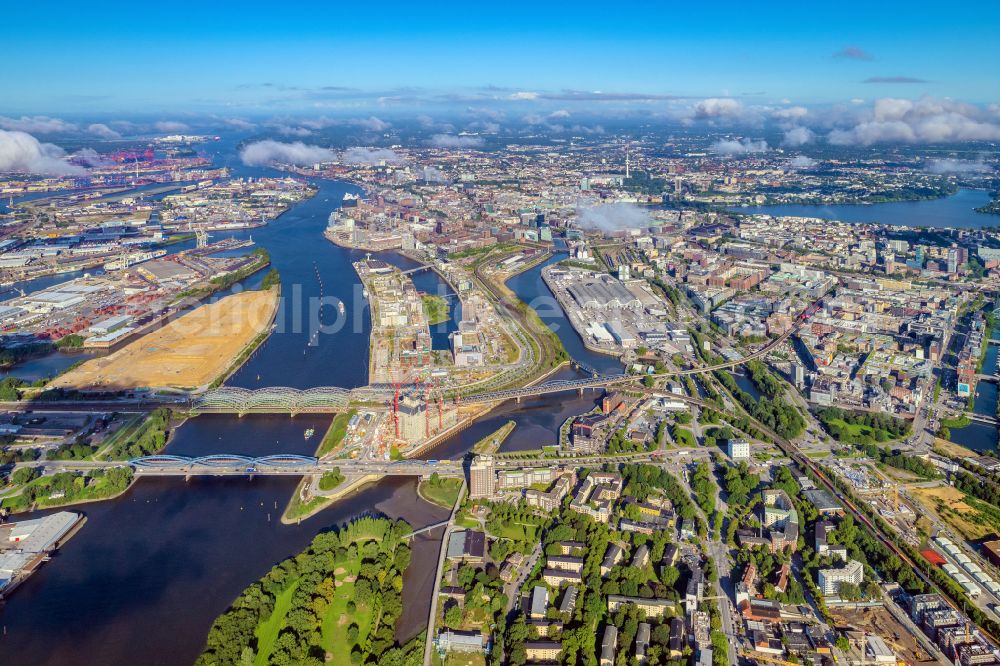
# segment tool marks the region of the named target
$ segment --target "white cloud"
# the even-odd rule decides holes
[[[990,113],[975,106],[950,100],[925,97],[916,101],[894,98],[884,98],[876,101],[870,114],[848,129],[833,130],[828,136],[828,142],[838,145],[869,145],[882,142],[920,143],[933,143],[982,140],[987,141],[1000,140],[1000,119],[992,118]]]
[[[341,155],[341,161],[348,164],[367,165],[371,165],[378,164],[382,162],[389,163],[398,163],[404,161],[404,158],[390,149],[380,148],[356,147],[352,147],[345,150]]]
[[[700,101],[694,106],[695,119],[734,118],[741,115],[743,111],[743,106],[739,101],[731,98],[709,98]]]
[[[295,127],[283,124],[279,124],[276,129],[281,134],[287,136],[292,136],[303,137],[311,135],[311,131],[303,127]]]
[[[333,161],[337,159],[337,155],[333,150],[300,142],[286,143],[270,140],[263,140],[245,146],[240,152],[241,159],[244,164],[250,166],[262,166],[274,162],[297,165],[310,165],[318,162]]]
[[[529,91],[521,91],[513,93],[508,98],[512,100],[525,101],[529,101],[538,99],[539,95],[537,92]]]
[[[549,118],[554,119],[562,119],[569,118],[571,114],[568,110],[564,109],[559,109],[549,114]]]
[[[817,161],[804,155],[800,155],[795,157],[788,162],[788,167],[795,169],[808,169],[818,165]]]
[[[765,140],[753,141],[746,138],[741,140],[721,140],[714,143],[709,147],[709,150],[721,155],[731,156],[747,154],[763,153],[768,151],[768,146]]]
[[[24,132],[35,134],[41,134],[77,131],[78,127],[74,124],[61,119],[44,116],[23,116],[15,118],[0,116],[0,129]]]
[[[861,105],[865,103],[865,100],[861,98],[852,98],[850,101],[851,104],[856,105]]]
[[[649,226],[650,218],[648,211],[632,204],[624,203],[615,203],[611,204],[582,207],[577,209],[577,224],[583,228],[605,231],[613,231],[630,228],[641,228]]]
[[[796,147],[810,143],[814,140],[815,136],[814,132],[808,128],[799,126],[785,131],[783,143],[786,145]]]
[[[471,148],[478,147],[483,145],[483,141],[480,137],[445,134],[435,134],[429,141],[429,145],[440,148]]]
[[[376,132],[380,132],[384,131],[390,127],[389,123],[371,115],[369,118],[357,119],[350,121],[353,124],[363,128],[364,129]]]
[[[807,108],[800,106],[795,106],[777,110],[772,113],[773,117],[780,120],[800,120],[805,117],[808,116],[809,112]]]
[[[50,175],[75,175],[87,173],[85,168],[64,161],[65,151],[54,144],[40,142],[33,136],[25,132],[0,130],[0,172],[11,172]]]
[[[92,123],[87,128],[88,132],[103,139],[109,140],[120,139],[122,135],[118,132],[112,129],[108,125],[101,123]]]
[[[975,161],[950,158],[932,159],[927,161],[924,166],[924,170],[929,173],[945,175],[950,174],[960,175],[967,174],[984,174],[993,172],[993,167],[981,161]]]
[[[236,117],[224,119],[225,124],[235,129],[247,131],[255,129],[256,125],[248,120],[241,118]]]
[[[157,131],[167,133],[188,131],[190,129],[188,125],[182,122],[176,121],[158,121],[154,126]]]

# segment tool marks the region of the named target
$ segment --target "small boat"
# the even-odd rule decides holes
[[[313,428],[308,428],[304,433],[304,439],[307,440],[311,438],[314,435],[315,431]]]
[[[345,313],[345,307],[343,302],[341,300],[338,305],[338,309],[341,315]]]

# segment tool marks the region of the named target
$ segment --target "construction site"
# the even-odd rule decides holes
[[[431,367],[433,360],[431,335],[421,296],[407,275],[394,266],[378,259],[369,258],[353,264],[365,290],[371,311],[372,328],[370,342],[369,375],[373,383],[389,383],[396,379],[395,375],[402,375],[401,379],[410,378],[422,369]]]
[[[867,661],[864,654],[856,646],[868,636],[877,636],[898,655],[906,655],[906,659],[903,663],[912,666],[919,664],[937,664],[939,660],[929,653],[919,638],[898,620],[884,606],[871,606],[862,608],[839,608],[831,609],[832,615],[838,629],[846,632],[852,644],[852,663],[861,664],[869,664],[881,663],[873,660]]]
[[[262,291],[245,291],[197,308],[138,340],[107,356],[90,360],[52,381],[49,387],[82,390],[123,390],[164,387],[202,389],[225,373],[248,345],[271,326],[278,304],[278,288]]]

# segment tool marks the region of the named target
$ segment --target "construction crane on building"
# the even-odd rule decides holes
[[[205,248],[208,244],[208,235],[204,228],[199,228],[195,231],[196,239],[196,248]]]
[[[893,509],[895,513],[899,513],[900,506],[899,499],[899,486],[898,482],[890,478],[875,466],[872,464],[872,469],[876,474],[890,490]]]

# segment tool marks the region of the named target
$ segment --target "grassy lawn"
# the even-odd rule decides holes
[[[443,660],[438,655],[436,649],[433,653],[432,663],[436,666],[485,666],[486,662],[486,658],[484,654],[480,653],[467,653],[451,652],[447,654]]]
[[[258,641],[258,650],[254,662],[255,666],[267,666],[271,652],[279,633],[285,624],[285,617],[291,606],[292,598],[300,582],[297,580],[276,596],[275,607],[268,621],[258,626],[255,631]]]
[[[536,540],[537,527],[515,523],[503,525],[495,534],[497,536],[521,542],[526,542],[530,543]]]
[[[336,447],[340,445],[346,434],[348,424],[351,418],[357,413],[357,409],[352,409],[345,413],[338,414],[333,420],[317,450],[317,457],[322,457],[332,452]]]
[[[691,431],[683,428],[676,428],[673,433],[675,441],[679,447],[686,448],[695,448],[697,444]]]
[[[506,439],[513,431],[516,426],[516,422],[512,420],[507,422],[495,431],[478,441],[472,448],[473,453],[480,454],[488,454],[495,453]]]
[[[330,663],[340,666],[350,666],[350,654],[353,647],[347,636],[347,628],[353,622],[359,627],[358,641],[363,643],[367,637],[373,621],[372,609],[366,605],[357,605],[355,613],[349,617],[347,611],[347,603],[353,595],[354,583],[345,581],[348,576],[355,577],[360,567],[360,561],[340,565],[345,569],[335,577],[339,584],[332,603],[328,608],[322,624],[322,647],[334,657]]]
[[[322,648],[332,655],[330,663],[336,666],[350,666],[350,655],[354,644],[348,640],[347,627],[353,623],[359,625],[358,642],[364,643],[372,626],[373,620],[372,608],[366,605],[359,604],[350,616],[347,611],[347,604],[354,595],[354,580],[360,569],[360,558],[346,562],[338,562],[335,576],[336,591],[322,622]],[[255,666],[267,666],[278,635],[286,625],[286,616],[291,607],[292,599],[300,581],[296,581],[277,596],[274,610],[269,619],[254,630],[258,640],[258,651],[254,662]]]
[[[290,499],[284,514],[284,519],[289,520],[294,520],[305,516],[314,510],[332,501],[324,497],[320,496],[315,497],[308,502],[303,502],[301,498],[301,481]]]
[[[897,438],[893,437],[888,431],[880,430],[861,424],[849,424],[843,419],[829,419],[826,423],[827,427],[839,427],[848,437],[841,436],[839,441],[854,442],[859,441],[862,436],[866,435],[870,437],[874,442],[881,443],[892,441]],[[881,440],[875,435],[880,432],[885,436]]]
[[[450,318],[450,307],[447,299],[439,296],[431,295],[424,295],[422,298],[424,312],[430,325],[434,325],[446,321]]]
[[[118,430],[104,440],[101,444],[101,448],[95,457],[100,457],[106,452],[116,446],[131,439],[137,439],[141,433],[140,431],[146,423],[145,415],[141,414],[134,414],[126,417],[125,423],[120,426]]]
[[[439,478],[435,480],[433,479],[422,480],[419,487],[420,493],[423,497],[437,505],[450,509],[455,505],[463,480],[455,478]]]

